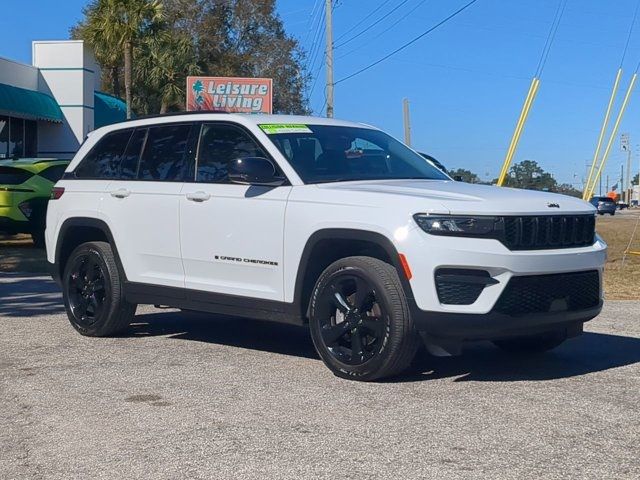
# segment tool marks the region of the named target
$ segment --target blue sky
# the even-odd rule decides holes
[[[335,116],[376,125],[402,138],[402,97],[408,97],[411,103],[413,146],[430,153],[451,168],[469,168],[484,178],[497,176],[522,104],[560,0],[479,0],[476,4],[434,32],[388,60],[360,75],[337,85],[335,91]],[[533,159],[554,174],[559,181],[581,185],[587,164],[591,159],[611,87],[620,59],[637,0],[569,0],[543,74],[539,92],[514,161]],[[338,45],[364,29],[364,34],[335,50],[335,80],[339,80],[407,42],[463,5],[466,0],[339,0],[334,12],[334,36]],[[24,1],[4,0],[0,28],[5,35],[0,47],[0,56],[30,63],[32,40],[67,38],[69,27],[79,19],[86,0],[67,0],[60,2],[32,0],[28,15],[24,15]],[[322,49],[309,67],[312,74],[319,77],[311,98],[311,105],[317,113],[324,104],[323,34],[314,35],[318,19],[313,14],[325,0],[278,0],[278,9],[288,32],[296,37],[307,51],[315,51],[314,40]],[[630,133],[634,154],[634,171],[638,170],[640,142],[640,93],[640,89],[634,94],[620,131]],[[640,18],[624,63],[623,90],[640,59]],[[619,177],[620,165],[627,161],[616,139],[606,173],[613,179]],[[401,3],[399,8],[383,21],[372,27],[367,27]],[[352,27],[380,5],[380,9],[358,27]],[[395,27],[383,32],[393,23],[406,16]]]

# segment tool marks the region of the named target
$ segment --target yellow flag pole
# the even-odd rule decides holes
[[[539,84],[539,79],[535,77],[532,80],[528,94],[523,105],[520,117],[516,125],[514,132],[497,184],[499,186],[503,185],[518,144],[522,132],[531,107],[536,96]]]
[[[597,172],[590,187],[586,198],[590,198],[601,175],[609,155],[613,143],[617,134],[622,118],[624,114],[632,92],[636,82],[638,73],[634,73],[626,93],[621,107],[617,117],[606,148]]]
[[[590,190],[592,178],[593,176],[606,130],[615,98],[616,97],[619,84],[622,73],[622,69],[620,68],[617,73],[611,94],[601,129],[589,173],[588,178],[585,184],[585,188],[583,190],[583,200],[588,200],[588,194]]]

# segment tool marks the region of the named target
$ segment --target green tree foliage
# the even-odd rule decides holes
[[[189,37],[184,33],[174,30],[169,30],[160,35],[155,35],[150,37],[138,47],[136,52],[138,60],[134,69],[135,78],[141,80],[136,83],[134,102],[134,107],[140,114],[165,113],[171,110],[180,110],[184,108],[185,98],[186,76],[201,74],[201,69],[195,62],[195,55],[193,45]]]
[[[551,174],[547,172],[534,161],[526,160],[512,165],[503,186],[508,187],[535,190],[540,190],[578,197],[582,197],[582,191],[575,189],[571,184],[558,184]],[[498,179],[494,179],[491,184],[496,184]]]
[[[633,177],[632,182],[633,185],[638,185],[639,183],[639,174],[637,174]]]
[[[460,177],[462,182],[471,183],[482,183],[478,175],[474,173],[469,170],[461,168],[455,170],[449,171],[449,175],[453,178]]]
[[[94,0],[84,9],[85,19],[72,29],[72,35],[86,40],[93,48],[96,53],[96,60],[107,60],[106,68],[114,69],[115,63],[122,58],[124,74],[125,97],[127,104],[127,118],[131,118],[133,98],[134,49],[147,39],[156,33],[164,17],[162,1],[158,0]],[[121,58],[118,52],[122,52]]]
[[[105,89],[117,95],[122,85],[127,85],[126,66],[127,55],[132,61],[129,103],[141,114],[145,114],[184,109],[186,76],[193,75],[266,77],[274,79],[274,112],[307,114],[309,110],[304,93],[309,77],[303,66],[304,55],[297,41],[286,34],[282,22],[275,9],[275,0],[93,0],[84,11],[86,17],[71,31],[73,38],[85,39],[95,49],[97,62],[103,67]],[[122,22],[123,5],[132,6],[134,15],[125,15],[131,22]],[[142,7],[153,9],[152,14]]]

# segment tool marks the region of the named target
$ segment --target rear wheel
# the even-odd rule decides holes
[[[63,295],[68,317],[73,327],[84,336],[107,336],[119,333],[126,329],[132,320],[135,313],[136,305],[128,302],[124,299],[123,284],[111,246],[105,242],[91,242],[80,245],[72,252],[67,262],[63,277]]]
[[[339,377],[364,381],[376,380],[399,374],[409,366],[419,346],[419,338],[413,326],[404,291],[395,268],[377,259],[368,257],[348,257],[332,263],[322,274],[317,282],[312,295],[310,313],[310,326],[312,339],[319,355],[330,370]]]
[[[552,332],[536,335],[499,340],[492,342],[499,348],[507,352],[517,354],[531,354],[542,353],[553,349],[557,347],[565,341],[567,337],[566,332]]]

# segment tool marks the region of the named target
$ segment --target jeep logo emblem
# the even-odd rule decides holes
[[[547,203],[547,206],[550,208],[560,208],[560,205],[557,203]]]

